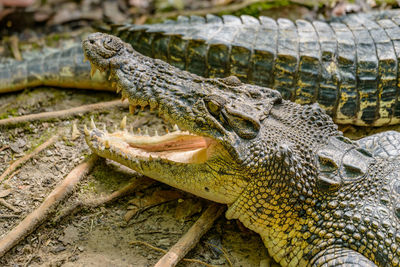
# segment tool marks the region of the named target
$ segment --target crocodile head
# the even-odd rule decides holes
[[[309,175],[313,171],[310,156],[321,144],[326,144],[330,135],[339,135],[335,126],[327,115],[316,105],[303,107],[283,100],[277,91],[256,86],[243,84],[235,77],[219,79],[206,79],[175,68],[161,61],[142,56],[117,37],[99,33],[91,34],[83,43],[85,56],[91,63],[93,68],[103,71],[109,71],[118,91],[122,91],[122,98],[127,98],[132,106],[149,106],[173,125],[175,124],[181,129],[161,136],[136,135],[125,130],[109,133],[96,128],[87,133],[87,142],[95,153],[122,163],[148,176],[176,187],[214,201],[231,204],[240,196],[244,189],[260,177],[282,187],[296,194],[312,194],[313,184],[309,181],[300,182],[303,176]],[[272,166],[280,164],[285,164],[277,169],[283,172],[291,172],[293,177],[286,180],[272,174]],[[299,162],[307,159],[311,162]]]

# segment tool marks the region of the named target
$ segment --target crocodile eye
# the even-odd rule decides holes
[[[214,116],[218,116],[221,110],[221,108],[217,102],[211,100],[211,101],[208,102],[207,107],[210,113],[214,115]]]
[[[206,97],[204,101],[208,110],[213,116],[217,117],[221,114],[220,113],[226,102],[221,96],[215,95],[211,95],[207,97]]]

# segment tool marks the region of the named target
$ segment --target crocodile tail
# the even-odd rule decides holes
[[[12,92],[24,89],[29,87],[44,86],[51,86],[69,88],[76,88],[100,90],[109,90],[114,91],[109,81],[105,78],[106,74],[96,73],[92,78],[90,75],[90,62],[83,62],[83,53],[80,42],[67,48],[57,49],[46,49],[29,53],[23,55],[24,60],[20,61],[12,60],[7,60],[0,65],[0,93]]]

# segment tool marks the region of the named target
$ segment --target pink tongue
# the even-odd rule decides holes
[[[198,149],[198,148],[207,147],[207,142],[205,138],[201,137],[188,136],[186,137],[181,137],[177,139],[164,142],[165,143],[155,144],[148,144],[150,145],[140,144],[141,145],[130,144],[131,147],[138,148],[142,149],[148,152],[152,152],[173,151],[182,151]]]

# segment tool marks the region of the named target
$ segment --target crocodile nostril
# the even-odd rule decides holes
[[[90,44],[94,44],[94,40],[91,39],[89,40]]]

